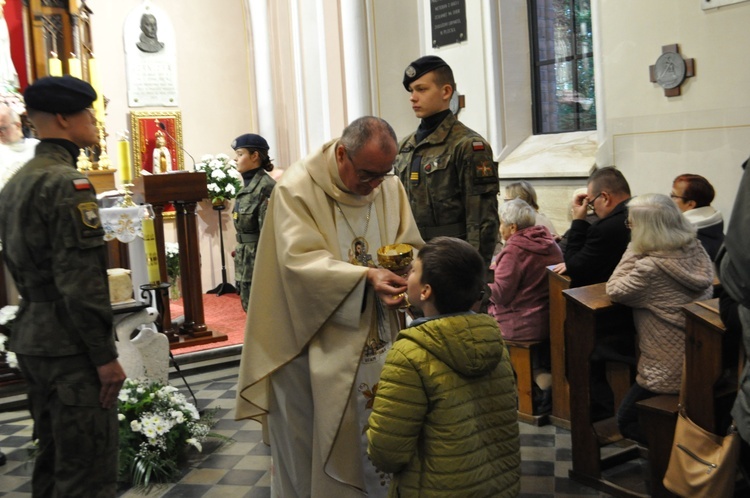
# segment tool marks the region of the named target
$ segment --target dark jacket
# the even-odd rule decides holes
[[[571,287],[579,287],[607,281],[616,267],[625,251],[630,240],[630,231],[625,224],[627,217],[627,199],[616,206],[609,215],[592,224],[584,220],[573,220],[568,236],[568,241],[564,255],[568,275],[571,279]]]
[[[715,260],[724,239],[723,226],[723,222],[703,228],[699,228],[697,231],[697,237],[709,255],[711,260]]]

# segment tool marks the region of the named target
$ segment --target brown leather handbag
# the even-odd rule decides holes
[[[669,463],[663,481],[664,486],[669,490],[683,497],[729,498],[733,497],[740,447],[740,437],[733,424],[730,428],[727,436],[719,436],[705,430],[689,419],[685,413],[684,407],[680,406]]]

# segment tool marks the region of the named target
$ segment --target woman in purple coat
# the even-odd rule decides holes
[[[489,312],[498,322],[502,336],[508,340],[531,341],[541,341],[549,339],[549,288],[546,267],[563,262],[563,255],[553,237],[545,226],[535,225],[536,215],[532,207],[521,199],[514,199],[500,205],[500,234],[505,242],[504,248],[498,255],[494,264],[494,281],[489,285],[491,293]],[[547,398],[552,379],[546,371],[549,356],[548,352],[533,360],[535,381],[540,389],[547,392]]]

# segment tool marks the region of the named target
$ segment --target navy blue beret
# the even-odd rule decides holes
[[[269,150],[269,146],[266,140],[262,136],[255,134],[250,133],[248,134],[244,134],[238,137],[232,142],[231,146],[233,150],[241,148],[245,148],[260,149]]]
[[[432,55],[424,56],[414,61],[405,69],[404,73],[403,84],[406,90],[409,91],[410,84],[425,74],[438,68],[448,66],[448,64],[440,57]]]
[[[79,112],[91,106],[97,97],[97,93],[90,84],[80,79],[66,75],[61,77],[44,77],[37,80],[27,87],[24,93],[24,99],[27,108],[53,114],[69,114]]]

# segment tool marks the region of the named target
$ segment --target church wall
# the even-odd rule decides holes
[[[109,135],[108,146],[113,162],[117,162],[116,133],[129,128],[130,110],[181,110],[184,148],[199,161],[202,155],[222,153],[235,157],[229,143],[238,135],[256,130],[253,81],[248,41],[248,24],[244,0],[223,0],[206,8],[198,8],[180,0],[160,0],[155,4],[166,12],[173,24],[177,46],[178,95],[179,105],[174,108],[128,108],[125,61],[123,42],[123,23],[130,11],[142,4],[142,0],[88,0],[88,4],[94,13],[92,25],[95,54],[100,66],[103,93],[109,101],[105,126]],[[201,273],[204,292],[221,282],[221,272],[217,214],[205,200],[198,205],[198,232],[202,264]],[[234,283],[233,261],[230,254],[234,246],[234,231],[230,213],[225,212],[223,216],[228,282]],[[166,221],[165,236],[168,241],[176,240],[174,221]],[[192,162],[186,154],[184,160],[185,168],[192,168]]]
[[[730,213],[741,171],[740,165],[750,154],[750,96],[746,89],[750,84],[750,63],[747,48],[750,37],[750,4],[746,3],[707,11],[701,9],[700,2],[632,0],[628,2],[613,0],[598,0],[601,48],[597,60],[602,74],[601,87],[603,98],[598,104],[605,116],[602,142],[597,157],[598,165],[616,165],[627,177],[634,194],[653,192],[669,193],[673,177],[686,172],[704,175],[718,191],[714,205],[723,212],[726,220]],[[661,54],[661,46],[678,43],[682,57],[695,59],[696,76],[686,79],[680,96],[667,98],[657,84],[649,81],[649,68]]]

